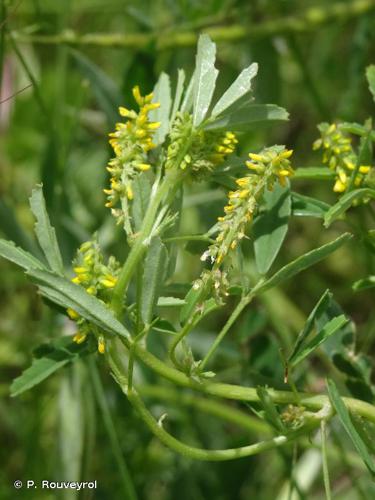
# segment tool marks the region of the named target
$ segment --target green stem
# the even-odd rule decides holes
[[[190,446],[180,441],[164,430],[161,424],[159,424],[148,410],[139,396],[134,390],[128,391],[124,387],[124,391],[131,403],[138,412],[141,418],[157,438],[167,446],[177,452],[189,458],[206,461],[221,461],[230,460],[253,455],[278,447],[296,439],[301,436],[311,431],[317,424],[312,425],[286,435],[281,435],[274,438],[238,448],[234,448],[215,450],[209,450]]]
[[[149,244],[149,238],[152,232],[156,216],[161,202],[166,195],[171,191],[175,192],[179,185],[181,178],[181,172],[176,168],[168,172],[161,184],[157,187],[153,196],[151,195],[150,203],[146,213],[139,233],[135,243],[132,247],[120,273],[118,280],[113,292],[111,306],[117,316],[120,316],[122,311],[125,292],[132,277]]]
[[[200,364],[200,369],[203,370],[206,365],[211,357],[219,346],[223,339],[239,316],[243,310],[253,299],[253,295],[249,294],[242,298],[230,316],[222,329],[216,338]]]
[[[90,360],[90,370],[91,378],[98,403],[102,413],[104,423],[113,451],[116,460],[119,468],[121,480],[122,479],[124,498],[131,500],[137,500],[137,496],[135,488],[133,484],[129,470],[124,458],[119,442],[117,434],[110,412],[98,371],[94,361],[91,357]]]
[[[320,423],[321,433],[321,439],[322,457],[323,475],[326,497],[327,500],[331,500],[331,492],[329,475],[328,460],[327,453],[326,438],[326,422],[323,418]]]
[[[216,241],[204,235],[180,235],[180,236],[165,238],[163,240],[164,244],[165,243],[173,242],[198,241],[206,242],[212,244]]]
[[[174,338],[169,348],[169,356],[171,360],[176,367],[176,368],[183,369],[183,364],[178,361],[176,355],[176,350],[178,346],[181,342],[191,330],[197,323],[198,318],[200,314],[196,312],[190,320],[186,322],[186,323],[178,334]]]
[[[369,13],[375,9],[375,0],[355,0],[350,2],[340,2],[328,3],[323,6],[312,6],[306,9],[298,15],[292,16],[286,16],[258,23],[252,23],[250,27],[248,23],[228,25],[208,28],[204,30],[215,42],[237,42],[242,40],[268,38],[283,34],[294,33],[301,33],[313,31],[328,23],[346,21]],[[40,34],[32,35],[13,32],[19,42],[46,44],[66,44],[74,46],[86,45],[98,47],[123,47],[141,50],[148,50],[151,45],[160,50],[168,48],[185,47],[195,46],[198,36],[197,32],[181,30],[174,32],[145,34],[141,33],[89,34],[81,35],[70,31],[54,35],[44,35]]]
[[[161,376],[180,386],[187,387],[209,395],[235,400],[258,402],[259,397],[255,388],[240,386],[232,384],[209,382],[196,382],[178,370],[167,365],[152,354],[137,344],[134,348],[135,355],[147,366]],[[319,410],[326,406],[330,405],[329,399],[326,395],[322,395],[307,393],[299,393],[299,402],[293,392],[269,389],[268,393],[273,402],[281,404],[300,404],[308,409]],[[349,410],[354,411],[371,422],[375,423],[375,407],[367,402],[352,398],[344,397],[343,400]],[[121,337],[121,342],[126,342]],[[128,349],[128,345],[124,344]]]
[[[191,406],[201,411],[237,425],[253,433],[273,434],[271,427],[268,424],[261,420],[251,416],[243,411],[223,403],[198,396],[193,393],[184,393],[165,386],[158,386],[148,385],[139,387],[139,392],[143,396],[160,399],[170,402],[175,402],[179,407],[181,404]]]

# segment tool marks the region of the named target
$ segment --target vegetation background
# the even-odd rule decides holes
[[[280,104],[290,112],[290,122],[255,129],[241,138],[241,153],[277,143],[295,149],[294,166],[320,166],[320,155],[311,150],[318,122],[338,119],[361,122],[374,112],[364,74],[366,66],[375,61],[375,2],[370,0],[325,1],[263,0],[79,0],[1,1],[0,71],[1,81],[0,136],[0,234],[29,249],[35,249],[28,199],[34,185],[42,181],[50,215],[68,264],[79,244],[97,230],[103,247],[120,256],[119,232],[104,207],[105,166],[110,155],[106,134],[113,129],[119,104],[133,107],[132,86],[139,84],[143,93],[151,91],[161,71],[169,73],[175,82],[178,68],[193,69],[198,34],[207,31],[218,45],[219,91],[223,91],[244,67],[254,60],[260,64],[254,90],[257,101]],[[289,498],[287,485],[292,467],[310,499],[324,498],[319,452],[306,442],[307,450],[274,452],[227,463],[198,463],[172,453],[156,440],[140,422],[112,380],[104,373],[103,386],[79,363],[17,398],[9,398],[9,384],[30,362],[33,348],[70,327],[63,318],[47,309],[18,268],[0,260],[0,441],[0,499],[37,498],[124,499],[124,483],[131,481],[139,499],[156,500],[219,500]],[[283,388],[279,346],[288,348],[323,290],[328,288],[357,325],[360,349],[371,354],[375,335],[375,313],[371,291],[352,296],[351,284],[374,268],[374,260],[348,246],[281,289],[265,294],[242,318],[235,333],[224,343],[219,355],[222,370],[243,384],[267,383],[274,388]],[[149,402],[154,412],[173,416],[173,432],[188,441],[209,447],[234,446],[254,437],[253,432],[226,425],[191,408],[170,391],[170,402],[157,399],[150,389]],[[375,490],[358,458],[341,450],[346,439],[337,432],[331,461],[333,490],[339,499],[374,498]],[[224,206],[224,194],[216,185],[189,187],[182,227],[187,233],[199,232]],[[280,265],[337,235],[335,227],[324,232],[319,219],[292,219],[287,242],[277,261]],[[14,490],[13,480],[79,480],[97,479],[99,489],[82,493]],[[329,182],[294,181],[299,191],[332,203],[336,197]],[[185,251],[179,256],[178,281],[191,282],[199,272],[199,258]],[[325,364],[315,360],[302,376],[312,391],[324,390]],[[204,349],[226,317],[224,312],[205,326],[205,334],[194,337],[195,349]],[[152,375],[145,373],[145,380],[152,382]]]

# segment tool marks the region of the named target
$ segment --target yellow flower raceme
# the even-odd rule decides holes
[[[109,161],[107,168],[111,175],[110,183],[110,187],[103,191],[107,196],[107,201],[106,206],[112,209],[114,215],[119,217],[124,214],[120,211],[113,208],[123,196],[129,200],[133,200],[133,194],[132,183],[134,178],[138,173],[147,171],[151,168],[147,155],[149,151],[156,147],[152,140],[153,135],[160,125],[160,123],[150,121],[149,116],[150,111],[158,108],[161,104],[152,102],[153,97],[152,93],[142,97],[138,86],[133,88],[133,96],[140,109],[138,113],[123,107],[119,107],[119,113],[127,120],[123,123],[117,123],[115,132],[109,133],[110,139],[109,141],[115,153],[115,157]]]
[[[215,167],[224,161],[229,154],[233,153],[238,142],[236,136],[231,131],[226,133],[209,131],[194,128],[191,114],[178,113],[171,128],[170,136],[170,142],[167,151],[167,156],[165,166],[167,170],[176,166],[181,169],[189,171],[191,178],[200,179],[213,171]]]
[[[353,148],[351,136],[341,129],[339,124],[334,124],[322,123],[318,127],[322,136],[313,143],[313,150],[323,149],[323,163],[328,165],[331,170],[335,172],[336,178],[333,191],[339,193],[344,193],[348,188],[351,176],[356,167],[358,159]],[[364,184],[371,169],[369,165],[360,165],[356,174],[354,181],[354,185],[358,187]]]
[[[111,293],[116,283],[120,267],[116,260],[112,257],[109,258],[107,264],[104,264],[103,257],[96,239],[83,243],[77,251],[77,255],[73,263],[75,275],[71,281],[82,286],[83,286],[88,293],[95,296],[104,303],[108,303],[111,298]],[[76,343],[80,344],[85,341],[92,330],[88,321],[82,317],[73,308],[67,308],[67,315],[77,324],[78,330],[73,339]],[[105,341],[103,335],[98,336],[98,350],[101,354],[105,352]]]
[[[221,265],[229,253],[236,248],[240,240],[245,237],[246,227],[252,220],[265,189],[272,190],[276,181],[284,187],[287,178],[294,174],[289,159],[292,154],[292,150],[287,150],[282,145],[264,149],[260,154],[250,153],[246,165],[253,173],[242,177],[236,180],[237,189],[228,193],[228,202],[224,209],[224,215],[218,218],[218,234],[214,243],[204,252],[201,258],[202,262],[208,260],[213,264],[212,272],[214,273]],[[221,283],[213,276],[214,286],[222,287]],[[195,288],[199,288],[203,282],[202,277],[195,284]],[[203,271],[204,277],[208,271]],[[207,282],[206,276],[203,281]]]

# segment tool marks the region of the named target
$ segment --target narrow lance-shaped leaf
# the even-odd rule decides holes
[[[38,241],[41,247],[52,270],[61,275],[63,274],[63,264],[57,240],[55,231],[50,222],[48,215],[41,185],[38,185],[33,191],[30,200],[31,209],[36,219],[35,230]]]
[[[288,222],[291,211],[291,202],[289,186],[282,188],[279,184],[274,187],[273,191],[266,191],[264,195],[264,211],[259,214],[256,218],[253,225],[254,243],[255,258],[257,267],[260,274],[266,274],[274,261],[278,253],[285,238],[288,228]]]
[[[256,75],[258,71],[258,67],[257,63],[253,63],[248,67],[244,69],[233,83],[222,96],[216,104],[213,109],[211,116],[215,117],[215,116],[219,115],[240,98],[246,94],[251,90],[251,81]]]
[[[268,422],[277,430],[281,432],[285,432],[285,427],[283,423],[277,410],[276,406],[272,400],[266,388],[258,386],[256,390],[257,394],[259,397],[261,404],[263,408],[265,417]]]
[[[185,77],[185,73],[183,69],[179,69],[175,94],[173,105],[170,122],[173,123],[175,117],[177,112],[179,109],[183,93]]]
[[[194,93],[194,84],[196,76],[196,70],[195,70],[190,80],[184,95],[181,106],[180,111],[183,113],[188,113],[190,112],[193,105]]]
[[[328,227],[351,207],[354,201],[360,200],[364,198],[375,198],[375,190],[368,188],[362,188],[347,193],[341,197],[339,201],[329,209],[325,216],[324,221],[324,226]]]
[[[27,252],[20,248],[15,246],[16,245],[12,242],[0,239],[0,255],[6,259],[16,264],[26,270],[33,269],[45,269],[45,266],[36,258]]]
[[[208,123],[205,128],[208,130],[222,130],[245,131],[252,130],[255,124],[271,121],[288,120],[289,114],[284,108],[271,104],[255,104],[249,103],[248,105],[233,112],[234,113],[223,114],[213,121]]]
[[[267,290],[276,286],[311,266],[322,260],[335,251],[345,243],[351,239],[352,235],[348,233],[345,233],[334,240],[299,257],[282,268],[267,280],[260,283],[253,288],[252,293],[257,294],[263,293]]]
[[[369,89],[373,97],[373,98],[375,102],[375,65],[371,65],[367,67],[366,71],[366,75],[368,83]]]
[[[47,378],[65,365],[83,355],[88,353],[88,347],[87,343],[79,345],[73,342],[71,337],[63,337],[52,343],[41,346],[45,353],[33,360],[32,365],[28,368],[18,377],[14,380],[10,388],[11,396],[16,396],[32,388]]]
[[[325,325],[307,344],[303,345],[299,351],[295,353],[294,357],[290,361],[290,366],[295,366],[308,356],[320,345],[332,335],[343,328],[349,321],[344,315],[342,315],[334,318]]]
[[[316,167],[313,166],[309,167],[301,167],[297,168],[294,172],[293,179],[301,179],[322,180],[329,180],[335,178],[335,172],[325,167]]]
[[[327,382],[327,387],[330,401],[336,412],[345,430],[352,441],[363,461],[373,476],[375,473],[375,465],[371,456],[366,446],[354,426],[351,420],[350,414],[346,406],[339,393],[335,384],[332,380],[328,379]]]
[[[372,275],[362,279],[355,282],[352,287],[355,292],[375,287],[375,275]]]
[[[145,262],[142,286],[141,309],[142,319],[145,324],[150,324],[157,301],[162,289],[161,285],[163,281],[168,263],[167,260],[167,252],[165,246],[158,237],[153,239],[148,252]]]
[[[208,35],[204,34],[199,37],[196,61],[196,66],[194,84],[194,97],[193,120],[194,127],[198,127],[205,117],[209,108],[215,88],[216,79],[219,71],[214,67],[216,55],[216,46],[212,41]]]
[[[171,108],[171,92],[169,76],[165,73],[161,73],[158,81],[154,89],[154,93],[153,102],[157,102],[160,103],[160,107],[150,112],[150,120],[156,122],[160,122],[160,127],[154,132],[153,141],[156,145],[163,144],[165,137],[169,130],[169,119]]]
[[[180,307],[186,304],[185,300],[175,297],[159,297],[157,302],[157,306],[160,307]]]
[[[71,282],[67,279],[58,276],[50,272],[32,269],[27,272],[38,286],[42,294],[51,301],[65,308],[72,308],[80,315],[100,328],[111,334],[116,334],[128,340],[130,339],[130,335],[126,329],[114,316],[111,310],[98,299],[92,295],[88,294],[84,288]]]
[[[327,309],[331,301],[332,297],[332,293],[327,289],[321,297],[308,317],[303,328],[299,334],[297,338],[293,349],[287,361],[288,363],[292,363],[294,358],[300,351],[303,344],[306,339],[310,334],[314,327],[315,320],[323,314],[321,313]]]
[[[146,211],[148,207],[151,194],[151,184],[147,176],[141,174],[136,176],[133,182],[132,187],[134,194],[134,198],[132,203],[131,208],[135,231],[139,231],[141,227]]]
[[[291,193],[292,205],[292,215],[297,216],[313,217],[320,218],[324,218],[326,212],[330,209],[330,205],[320,200],[294,192]]]

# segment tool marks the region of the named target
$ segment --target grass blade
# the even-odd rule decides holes
[[[354,445],[366,466],[372,475],[375,476],[375,465],[371,456],[365,444],[353,424],[351,420],[350,414],[341,397],[333,380],[329,379],[327,381],[327,387],[329,398],[344,428]]]

